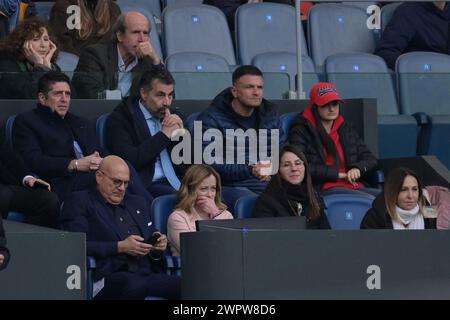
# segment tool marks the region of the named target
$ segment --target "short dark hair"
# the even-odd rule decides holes
[[[143,88],[145,91],[149,91],[152,89],[152,85],[155,80],[157,80],[166,85],[175,85],[175,81],[173,77],[169,71],[167,69],[163,68],[153,68],[152,70],[144,72],[141,77],[140,80],[139,84],[139,88]]]
[[[232,81],[233,85],[242,77],[246,75],[251,75],[263,77],[263,75],[261,71],[256,67],[252,65],[242,65],[235,70],[232,75]]]
[[[53,85],[58,82],[66,82],[69,86],[71,85],[69,77],[65,74],[61,72],[57,71],[49,71],[39,78],[38,83],[38,93],[42,93],[45,95],[47,95]]]

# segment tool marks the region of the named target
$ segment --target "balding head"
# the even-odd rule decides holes
[[[147,42],[149,41],[150,27],[148,19],[142,14],[138,12],[128,12],[121,15],[116,23],[114,29],[121,56],[125,61],[129,56],[137,57],[136,47],[141,43]]]
[[[125,161],[119,157],[115,156],[106,156],[103,160],[96,174],[97,189],[104,199],[109,203],[116,205],[120,204],[122,201],[129,183],[129,168]]]

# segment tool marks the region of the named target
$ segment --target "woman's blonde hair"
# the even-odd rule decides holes
[[[404,181],[407,176],[411,176],[415,178],[417,182],[419,195],[418,198],[419,211],[423,214],[423,205],[424,203],[421,183],[416,173],[410,169],[399,167],[401,168],[396,168],[391,171],[386,178],[384,185],[384,198],[387,211],[393,221],[401,222],[398,214],[396,208],[399,193],[400,193],[403,186]]]
[[[85,40],[89,38],[92,34],[94,26],[94,22],[96,21],[98,25],[98,29],[95,35],[97,37],[101,37],[107,33],[112,27],[112,22],[110,18],[110,7],[109,9],[110,0],[98,0],[94,10],[93,15],[87,5],[86,0],[78,0],[78,4],[80,8],[80,17],[81,27],[78,32],[78,35],[81,40]]]
[[[179,209],[184,211],[188,213],[191,213],[196,201],[197,197],[197,190],[200,184],[207,178],[212,175],[216,178],[216,188],[215,203],[218,208],[222,210],[228,207],[222,202],[221,197],[221,180],[219,175],[211,166],[203,164],[199,164],[190,166],[183,177],[180,189],[177,193],[177,204],[175,209]]]

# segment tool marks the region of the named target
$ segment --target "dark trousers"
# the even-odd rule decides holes
[[[9,211],[15,211],[24,214],[26,223],[50,227],[57,227],[60,208],[60,203],[56,194],[47,190],[37,189],[21,186],[10,186],[0,185],[0,211],[3,217],[6,217]]]
[[[142,300],[149,296],[158,297],[172,300],[181,298],[181,278],[177,276],[173,276],[160,273],[153,273],[145,275],[123,271],[119,271],[105,277],[105,287],[96,295],[95,299],[119,299],[123,300],[127,299],[138,300]]]

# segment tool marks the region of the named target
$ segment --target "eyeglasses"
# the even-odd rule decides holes
[[[113,178],[108,175],[104,172],[100,170],[99,170],[101,173],[109,179],[110,179],[114,186],[117,187],[121,187],[122,185],[123,184],[126,189],[132,182],[129,180],[127,181],[115,178]]]

